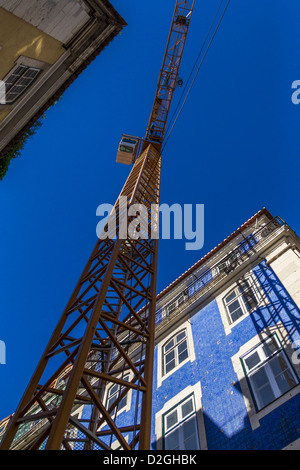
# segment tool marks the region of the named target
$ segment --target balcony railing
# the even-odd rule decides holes
[[[278,216],[273,219],[259,228],[255,230],[241,242],[222,259],[198,277],[194,275],[195,279],[170,301],[156,312],[156,325],[162,322],[166,317],[171,315],[176,310],[196,295],[199,296],[203,294],[222,279],[232,272],[238,267],[247,261],[252,255],[256,253],[257,249],[264,245],[271,234],[279,228],[287,224]]]

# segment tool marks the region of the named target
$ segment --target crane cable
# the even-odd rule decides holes
[[[185,85],[178,103],[175,110],[174,111],[166,131],[166,134],[168,134],[170,128],[175,115],[180,105],[182,99],[192,76],[194,70],[202,53],[203,50],[208,39],[219,12],[222,4],[224,0],[221,0],[216,13],[213,20],[211,24],[208,32],[201,47],[200,51],[193,66]]]
[[[172,132],[185,104],[189,95],[194,84],[201,67],[217,32],[224,17],[231,0],[228,0],[226,5],[221,16],[213,34],[206,49],[198,67],[194,77],[183,102],[176,117],[168,134],[164,143],[161,153],[162,154],[164,150]],[[186,85],[181,96],[178,104],[173,114],[172,118],[170,122],[172,122],[174,116],[178,108],[193,72],[200,57],[204,48],[216,19],[222,4],[224,0],[221,0],[215,16],[213,20],[208,33],[204,41],[197,58],[195,63],[190,74]],[[170,128],[170,123],[168,128]]]

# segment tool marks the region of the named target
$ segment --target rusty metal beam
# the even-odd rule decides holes
[[[20,425],[25,422],[34,423],[46,418],[51,418],[46,431],[44,425],[37,433],[32,449],[43,444],[46,449],[75,448],[79,446],[100,446],[109,449],[109,444],[100,442],[97,435],[100,426],[106,425],[124,450],[130,448],[113,415],[117,415],[118,404],[130,389],[138,395],[139,406],[143,409],[143,415],[138,422],[127,423],[136,431],[130,439],[131,443],[145,449],[150,447],[150,430],[146,423],[151,413],[153,356],[156,286],[157,258],[157,240],[147,239],[122,239],[118,236],[121,230],[119,217],[117,221],[117,239],[102,239],[98,241],[50,340],[1,443],[1,449],[14,448],[13,440]],[[149,207],[153,204],[159,204],[161,159],[160,153],[150,144],[137,159],[115,206],[117,216],[122,215],[118,203],[120,197],[126,195],[128,199],[128,208],[133,204],[142,203]],[[89,402],[93,405],[89,426],[80,424],[80,417],[74,420],[74,415],[80,407]],[[109,410],[105,394],[110,387],[117,384],[120,389],[119,395]],[[131,339],[123,344],[119,334],[129,334]],[[141,308],[147,306],[148,316],[140,317]],[[128,383],[122,379],[125,372],[132,375]],[[131,343],[139,354],[131,355]],[[82,435],[83,427],[88,430],[83,440]],[[151,216],[149,212],[148,227],[151,228]],[[128,225],[132,218],[126,217]],[[65,371],[69,372],[64,380]],[[56,363],[56,372],[52,371]],[[49,399],[52,404],[49,409]]]

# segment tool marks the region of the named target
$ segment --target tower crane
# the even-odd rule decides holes
[[[143,204],[148,210],[148,229],[153,223],[152,207],[160,201],[161,152],[173,93],[179,82],[178,74],[194,6],[195,0],[176,0],[175,8],[153,106],[144,140],[124,133],[118,149],[117,162],[134,165],[114,207],[117,237],[110,237],[106,226],[105,235],[100,237],[58,322],[2,440],[0,450],[17,448],[31,450],[41,449],[52,450],[62,449],[73,450],[110,450],[115,447],[125,450],[150,449],[155,320],[158,244],[157,237],[137,237],[121,236],[131,220],[130,209],[134,204]],[[119,412],[130,393],[132,406],[126,415],[126,424]]]

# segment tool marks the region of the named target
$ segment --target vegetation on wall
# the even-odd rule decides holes
[[[12,159],[19,157],[24,146],[30,137],[31,137],[35,134],[42,124],[41,120],[37,120],[30,129],[25,132],[18,141],[8,148],[7,152],[4,155],[0,160],[0,180],[2,180],[7,172],[9,166]]]
[[[15,143],[9,147],[7,151],[1,159],[0,157],[0,181],[3,179],[7,172],[9,166],[12,159],[19,157],[24,146],[30,137],[31,137],[35,134],[42,125],[42,120],[46,119],[46,112],[30,127],[30,129],[23,133],[19,140]],[[61,93],[55,100],[49,108],[55,106],[63,97],[65,93]]]
[[[42,121],[38,119],[29,130],[24,133],[18,141],[8,148],[7,152],[4,155],[0,160],[0,180],[2,180],[6,174],[10,163],[14,158],[20,157],[22,149],[30,137],[32,137],[42,125]]]

